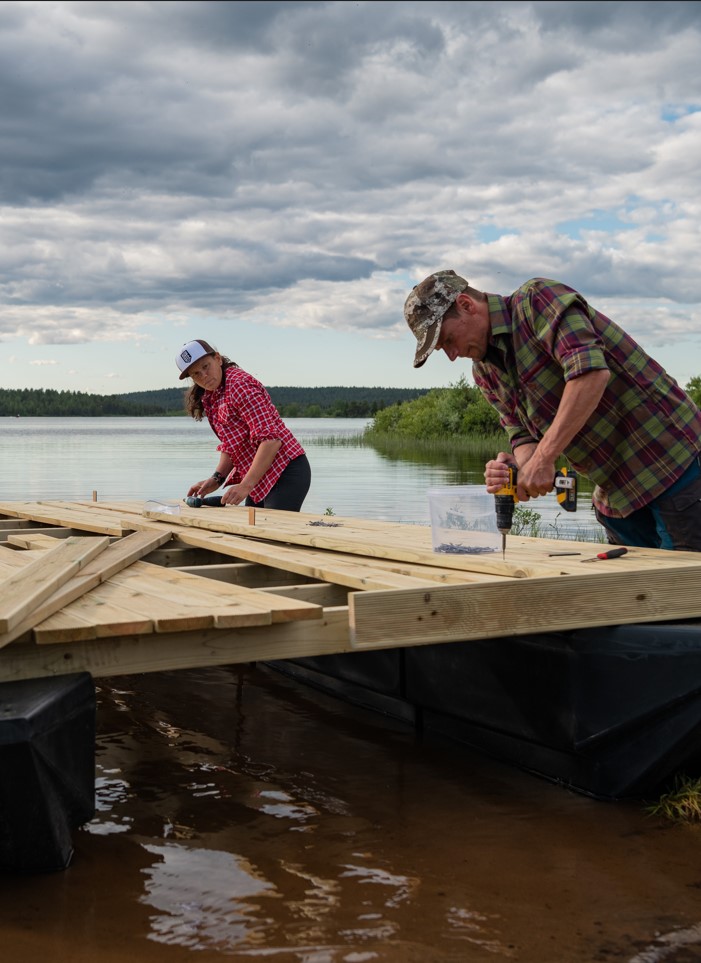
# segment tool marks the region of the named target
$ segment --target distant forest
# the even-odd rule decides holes
[[[159,416],[184,414],[184,396],[186,388],[170,388],[114,395],[98,395],[72,391],[59,391],[51,389],[0,389],[0,416],[48,417],[91,416]],[[419,398],[430,390],[371,387],[271,387],[267,389],[282,417],[372,417],[381,409]]]

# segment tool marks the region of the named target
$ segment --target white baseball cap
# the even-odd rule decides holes
[[[182,380],[188,376],[189,369],[192,365],[203,357],[216,354],[216,351],[204,340],[197,339],[188,342],[182,346],[176,356],[176,364],[181,373],[178,380]]]

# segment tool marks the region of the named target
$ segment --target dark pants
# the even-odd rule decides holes
[[[254,502],[249,495],[245,501],[245,505],[270,509],[293,511],[300,511],[311,484],[311,468],[306,455],[301,455],[289,463],[274,486],[261,502]]]
[[[698,457],[676,483],[671,488],[649,504],[624,518],[610,518],[596,511],[596,517],[605,529],[609,542],[614,544],[688,551],[701,551],[701,469]]]

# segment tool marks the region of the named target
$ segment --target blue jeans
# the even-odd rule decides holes
[[[698,456],[681,477],[666,491],[647,505],[624,518],[611,518],[596,511],[596,517],[605,529],[609,543],[623,545],[689,551],[701,551],[701,468]]]

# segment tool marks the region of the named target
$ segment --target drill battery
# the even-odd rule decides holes
[[[577,509],[577,476],[575,471],[564,467],[556,472],[554,483],[557,499],[560,506],[567,512],[575,512]]]

